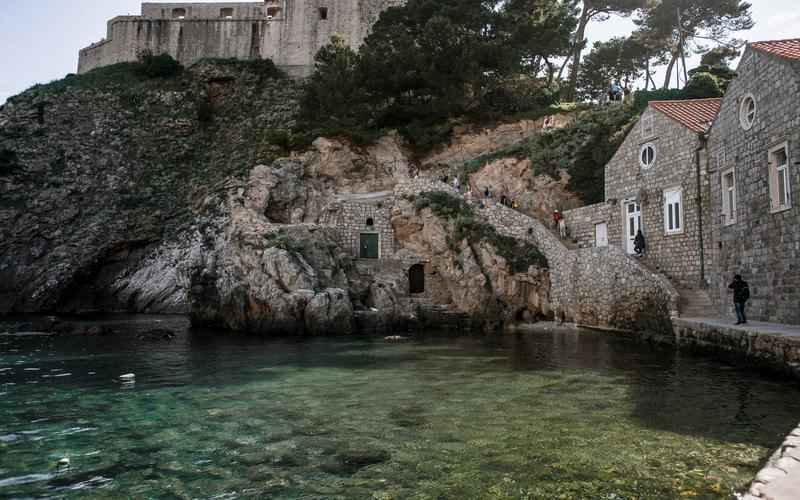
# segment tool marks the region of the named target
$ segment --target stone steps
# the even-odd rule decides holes
[[[695,290],[683,289],[679,290],[680,300],[679,306],[681,317],[703,317],[716,316],[714,306],[708,294],[705,290],[693,289]]]

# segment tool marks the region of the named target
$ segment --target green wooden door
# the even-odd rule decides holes
[[[379,259],[379,235],[372,233],[361,233],[360,250],[360,258],[365,259]]]

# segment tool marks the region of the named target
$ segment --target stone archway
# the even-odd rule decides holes
[[[425,272],[423,264],[414,264],[409,270],[409,290],[410,294],[420,294],[425,292]]]

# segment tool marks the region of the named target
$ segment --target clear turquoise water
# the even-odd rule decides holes
[[[155,325],[152,317],[114,320],[114,337],[0,339],[0,498],[267,498],[290,499],[381,498],[479,499],[486,498],[725,498],[748,483],[771,451],[800,419],[800,398],[797,386],[703,358],[591,332],[525,331],[492,338],[427,335],[407,343],[390,343],[378,338],[267,340],[186,330],[185,320],[173,317],[160,324],[180,331],[172,343],[137,340],[135,332]],[[119,384],[119,374],[136,373],[135,386]],[[70,469],[58,469],[58,459],[70,458]]]

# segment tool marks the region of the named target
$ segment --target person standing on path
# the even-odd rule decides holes
[[[733,282],[727,287],[733,291],[733,296],[737,319],[736,325],[746,324],[747,320],[745,310],[746,303],[750,296],[749,286],[747,282],[743,280],[741,275],[738,274],[734,276]]]
[[[556,209],[553,213],[553,229],[557,229],[559,225],[559,223],[562,217],[560,212]]]

